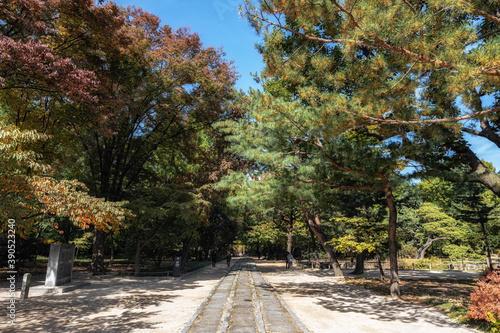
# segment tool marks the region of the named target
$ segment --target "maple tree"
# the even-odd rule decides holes
[[[121,201],[125,189],[130,189],[140,178],[148,163],[160,147],[172,147],[191,140],[198,130],[207,127],[226,113],[225,101],[232,96],[235,72],[230,62],[225,60],[222,50],[203,46],[199,36],[185,28],[175,30],[167,26],[161,26],[157,17],[134,7],[122,8],[111,2],[95,4],[91,1],[48,1],[39,4],[44,16],[51,26],[43,28],[34,40],[56,57],[68,61],[82,73],[87,73],[94,79],[92,89],[87,89],[84,84],[72,86],[83,94],[89,94],[89,99],[70,99],[70,92],[58,91],[57,87],[34,78],[32,88],[26,86],[3,95],[10,120],[23,129],[35,128],[54,136],[44,148],[55,159],[66,165],[70,175],[84,181],[92,194],[107,201]],[[95,229],[93,270],[100,273],[104,270],[103,258],[104,230]],[[11,26],[21,31],[20,21],[6,21],[6,31]],[[5,77],[6,82],[16,82],[14,77]],[[33,89],[43,84],[47,89]]]
[[[86,119],[80,123],[74,121],[75,133],[79,139],[86,155],[92,178],[89,182],[92,189],[100,195],[111,200],[120,197],[123,190],[132,184],[157,149],[189,141],[190,136],[195,135],[196,130],[207,126],[225,112],[224,100],[231,96],[234,79],[234,71],[230,64],[223,59],[223,53],[219,50],[203,47],[198,35],[191,33],[186,29],[172,30],[169,26],[159,27],[159,18],[137,9],[130,9],[127,23],[132,40],[120,58],[115,59],[114,48],[99,50],[107,55],[88,65],[97,73],[101,83],[100,93],[104,96],[96,107],[107,110],[106,118],[103,123],[93,124]],[[80,52],[91,52],[85,56],[92,59],[92,51],[85,48]]]
[[[141,259],[146,255],[159,265],[164,256],[181,256],[181,271],[195,248],[203,248],[207,257],[209,249],[215,247],[222,251],[229,247],[236,232],[234,223],[221,211],[223,196],[211,189],[211,185],[226,168],[227,158],[223,153],[224,141],[218,140],[216,131],[204,129],[187,140],[182,140],[177,147],[161,146],[146,164],[142,175],[130,188],[123,192],[124,197],[131,203],[127,206],[136,216],[125,221],[124,227],[112,236],[121,243],[120,249],[125,251],[130,258],[134,258],[136,275],[140,272]],[[197,251],[197,255],[202,261],[201,251]]]
[[[489,271],[487,275],[478,281],[478,283],[471,295],[469,307],[469,318],[484,320],[492,323],[492,332],[498,332],[500,329],[500,270],[495,270],[493,271]]]
[[[121,232],[130,242],[135,243],[135,274],[139,274],[141,252],[150,242],[169,242],[187,249],[182,253],[181,269],[183,269],[189,252],[189,244],[200,225],[206,223],[210,206],[195,189],[186,184],[173,184],[167,185],[149,186],[145,188],[139,188],[131,193],[135,198],[128,207],[137,214],[126,222],[127,227]]]
[[[20,89],[25,89],[49,92],[57,92],[74,100],[90,102],[95,100],[93,93],[98,83],[94,74],[90,71],[78,67],[70,56],[65,55],[63,45],[54,45],[54,39],[61,35],[61,26],[73,19],[77,18],[83,13],[96,13],[102,8],[94,5],[93,1],[84,0],[70,1],[48,0],[27,1],[17,0],[7,0],[0,3],[0,86],[1,90]],[[94,18],[86,16],[87,24]],[[113,4],[106,4],[105,8],[111,8]],[[69,39],[76,39],[79,35],[74,35]],[[66,22],[61,18],[66,17]]]
[[[131,187],[139,178],[145,167],[158,149],[175,149],[175,145],[182,145],[190,141],[199,129],[207,127],[224,112],[224,100],[230,97],[234,78],[231,67],[222,60],[222,53],[212,48],[204,49],[198,36],[184,29],[173,31],[167,27],[155,32],[157,36],[151,38],[147,53],[143,55],[148,62],[136,69],[136,54],[130,54],[134,63],[126,67],[114,68],[112,74],[117,76],[106,82],[110,98],[105,102],[104,107],[113,110],[106,127],[96,127],[85,124],[76,131],[86,155],[86,162],[90,170],[89,186],[100,196],[112,200],[120,200],[124,190]],[[116,81],[121,81],[122,89],[116,89]],[[139,42],[133,45],[143,45]]]
[[[50,167],[38,161],[38,154],[26,147],[35,142],[48,139],[46,135],[40,134],[33,130],[22,131],[12,125],[7,126],[3,121],[0,125],[0,192],[2,196],[0,202],[2,222],[0,227],[3,231],[9,218],[16,220],[17,231],[21,236],[33,228],[33,219],[39,216],[48,215],[67,216],[75,224],[85,229],[91,226],[101,229],[107,230],[119,227],[125,217],[131,214],[123,208],[124,202],[106,202],[102,199],[93,197],[88,194],[85,185],[77,181],[58,180],[49,176]]]
[[[82,43],[96,32],[106,32],[114,43],[123,45],[124,37],[121,28],[125,21],[124,16],[116,4],[110,3],[99,5],[87,0],[75,1],[23,1],[13,0],[0,3],[0,43],[2,47],[0,53],[0,93],[1,103],[6,109],[5,118],[7,123],[14,124],[21,129],[37,129],[41,133],[56,134],[64,143],[64,137],[58,135],[70,119],[77,119],[80,114],[67,106],[74,104],[91,105],[99,100],[95,90],[99,83],[95,74],[91,70],[83,68],[82,59],[72,52],[72,45]],[[73,202],[83,203],[91,201],[91,197],[79,198],[75,189],[83,184],[67,184],[61,188],[49,179],[39,180],[31,184],[39,189],[40,199],[50,206],[59,214],[71,214],[70,207],[53,207],[51,197],[63,197]],[[106,226],[109,222],[116,227],[115,218],[106,214],[111,208],[120,204],[102,203],[103,199],[97,199],[92,204],[78,212],[73,210],[82,226],[88,226],[91,216],[111,219],[93,224],[97,230],[110,229]],[[100,119],[102,109],[92,109],[93,121]],[[40,189],[42,185],[54,185],[53,191]],[[51,156],[42,150],[36,151],[44,157]],[[54,136],[47,146],[54,146]]]

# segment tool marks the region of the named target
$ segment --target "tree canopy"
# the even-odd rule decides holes
[[[252,253],[277,258],[288,252],[319,260],[318,243],[336,274],[343,275],[339,260],[356,257],[356,272],[362,272],[364,258],[389,257],[391,274],[390,293],[399,297],[398,255],[443,256],[455,259],[487,257],[491,266],[491,252],[498,249],[498,201],[500,197],[500,175],[467,141],[471,135],[484,138],[500,149],[499,87],[500,69],[499,0],[478,1],[432,0],[373,1],[361,0],[334,1],[276,0],[246,1],[240,11],[263,37],[258,49],[266,66],[256,77],[263,89],[235,92],[236,70],[221,49],[205,46],[197,32],[161,24],[158,17],[137,7],[123,8],[110,1],[72,0],[10,0],[0,3],[0,205],[0,230],[11,217],[18,221],[18,235],[28,238],[73,241],[86,256],[92,241],[92,271],[97,274],[105,272],[104,257],[108,250],[134,260],[137,275],[145,256],[158,264],[167,256],[181,256],[181,267],[191,258],[208,258],[210,251],[225,252],[237,244],[246,244]]]

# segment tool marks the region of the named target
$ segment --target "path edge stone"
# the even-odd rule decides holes
[[[212,289],[209,294],[203,301],[192,316],[190,318],[183,328],[179,333],[187,333],[194,323],[198,316],[203,310],[213,295],[224,279],[227,275],[227,274],[223,277],[222,277]]]
[[[288,313],[295,322],[295,323],[300,330],[304,333],[312,333],[307,328],[295,314],[291,309],[281,297],[274,287],[272,285],[262,273],[260,270],[256,270],[261,276],[265,282],[271,289],[272,293],[276,296],[281,305]]]

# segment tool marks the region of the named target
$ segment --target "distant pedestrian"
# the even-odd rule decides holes
[[[228,251],[226,256],[227,264],[228,268],[230,266],[231,256],[231,255],[230,251]]]
[[[214,251],[212,251],[211,256],[212,262],[212,266],[215,267],[216,265],[217,257],[217,253],[214,249]]]
[[[289,252],[287,252],[286,261],[286,267],[287,269],[291,269],[293,264],[293,255]]]

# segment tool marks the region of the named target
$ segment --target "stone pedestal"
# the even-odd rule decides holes
[[[60,286],[67,283],[70,283],[72,279],[73,263],[74,259],[75,245],[73,244],[51,244],[49,258],[46,275],[45,284],[46,287],[51,287]]]

